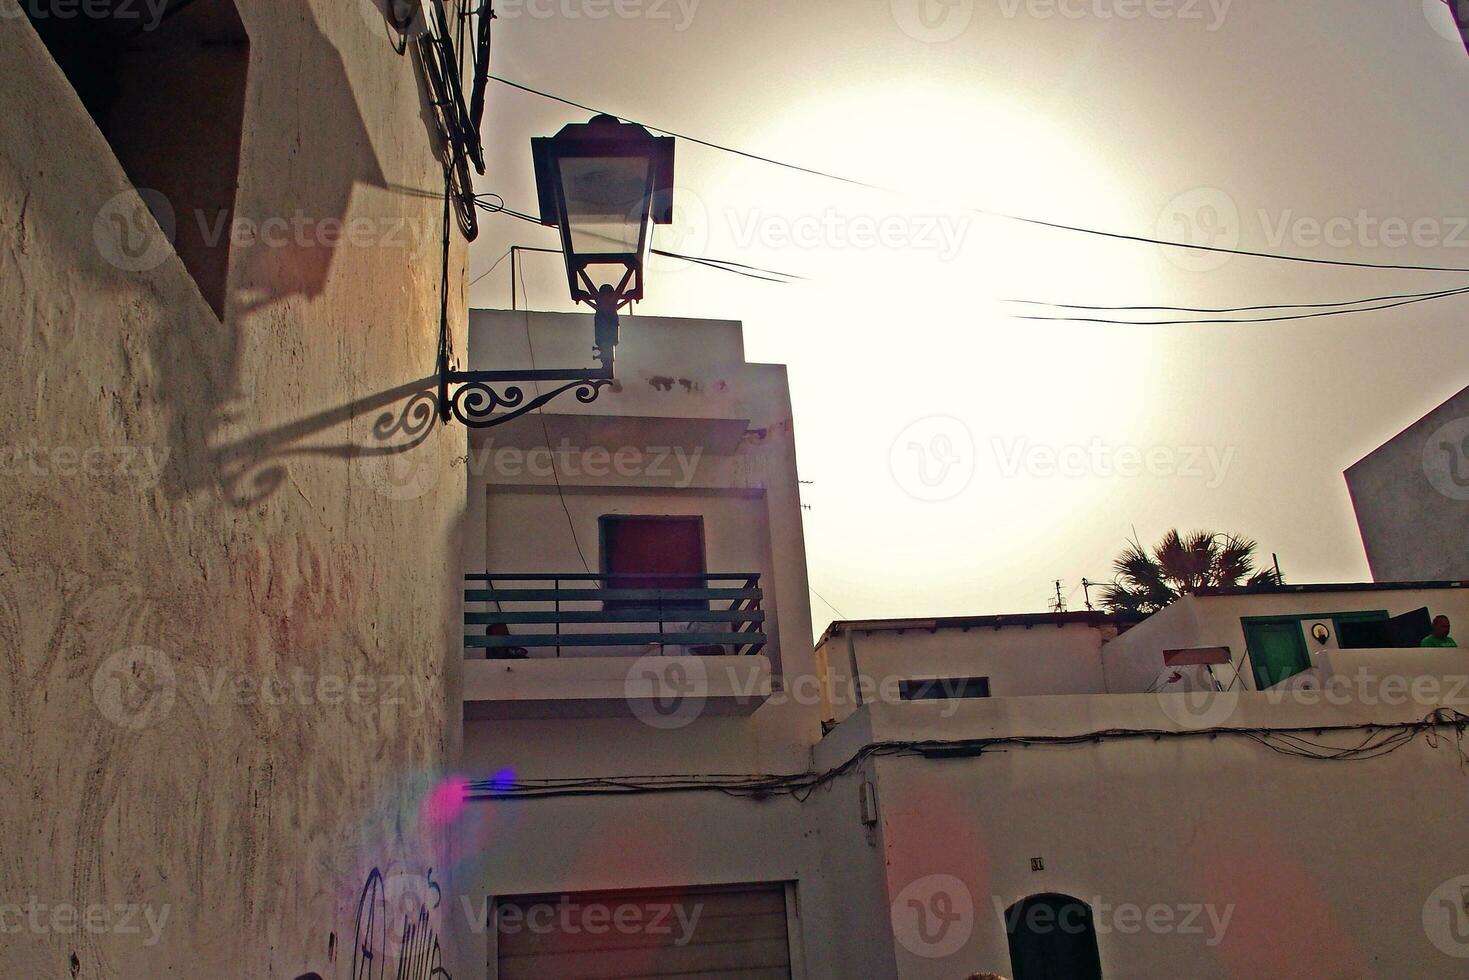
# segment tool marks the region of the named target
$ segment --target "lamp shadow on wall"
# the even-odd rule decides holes
[[[429,376],[295,421],[245,438],[215,447],[209,452],[209,470],[228,501],[238,507],[247,507],[269,497],[286,481],[288,461],[294,458],[321,457],[351,460],[374,458],[388,461],[421,445],[432,432],[437,413],[437,376]],[[373,422],[370,442],[351,441],[302,445],[305,438],[351,422],[357,417],[396,403],[402,404],[381,413]]]
[[[244,170],[228,234],[249,231],[226,245],[242,251],[232,259],[226,312],[219,320],[190,317],[155,333],[151,354],[162,381],[172,454],[163,489],[175,498],[216,489],[232,506],[247,507],[269,497],[286,480],[288,460],[301,457],[386,458],[410,452],[430,435],[436,413],[435,376],[422,377],[249,436],[230,439],[252,394],[241,379],[241,350],[245,332],[258,322],[266,330],[278,304],[293,299],[306,331],[314,321],[340,328],[341,315],[313,318],[303,302],[320,299],[333,285],[333,275],[376,285],[393,276],[411,288],[414,269],[431,258],[435,271],[441,258],[443,191],[390,182],[378,155],[339,48],[323,31],[308,7],[299,30],[290,36],[293,86],[270,85],[263,70],[252,82],[251,114],[307,125],[310,119],[330,120],[330,134],[273,129],[247,119],[244,160],[272,160],[269,182],[259,165]],[[364,21],[376,10],[383,23],[381,57],[395,64],[403,53],[418,57],[390,26],[384,0],[348,0],[361,5]],[[415,60],[419,110],[432,158],[442,165],[445,155],[432,102]],[[307,440],[380,409],[368,437],[311,445]],[[424,169],[411,138],[394,137],[410,170]],[[422,331],[424,360],[436,356],[437,321]],[[293,103],[299,92],[310,95],[309,116]],[[366,226],[370,238],[354,239],[352,229]],[[402,203],[402,198],[431,199],[436,205]],[[365,203],[362,188],[384,191]],[[341,236],[323,236],[323,228],[346,229]],[[367,306],[368,315],[396,315]],[[312,156],[329,159],[327,165],[312,165]],[[438,275],[433,278],[436,308]]]

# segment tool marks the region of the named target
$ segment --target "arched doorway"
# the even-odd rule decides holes
[[[1031,896],[1011,906],[1005,914],[1013,980],[1101,980],[1100,959],[1091,909],[1086,903],[1066,895],[1049,893]]]

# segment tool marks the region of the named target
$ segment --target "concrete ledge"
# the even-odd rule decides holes
[[[767,700],[771,692],[771,665],[767,656],[682,656],[551,658],[519,660],[465,659],[463,675],[464,717],[471,720],[639,717],[655,727],[678,728],[702,715],[750,715]]]

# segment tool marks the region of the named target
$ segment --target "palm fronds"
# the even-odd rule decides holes
[[[1104,608],[1114,612],[1150,613],[1162,609],[1180,597],[1207,588],[1280,584],[1274,569],[1255,570],[1256,541],[1240,535],[1195,530],[1185,534],[1171,528],[1149,553],[1136,541],[1130,543],[1113,563],[1114,583],[1103,587],[1100,598]]]

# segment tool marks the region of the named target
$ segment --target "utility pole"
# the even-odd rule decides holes
[[[1089,589],[1092,584],[1088,579],[1082,578],[1081,583],[1084,593],[1084,603],[1088,611],[1095,611],[1089,596]]]

